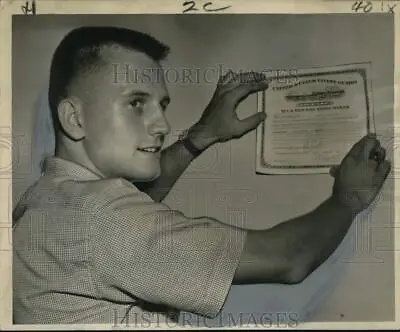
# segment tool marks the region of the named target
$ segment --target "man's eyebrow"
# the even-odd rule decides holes
[[[133,90],[135,91],[126,91],[122,93],[123,96],[130,97],[136,96],[143,97],[150,97],[150,94],[147,92],[142,91],[138,90]],[[165,96],[161,99],[161,103],[165,103],[168,104],[171,102],[171,98],[169,96]]]
[[[128,97],[137,96],[148,97],[151,95],[148,93],[143,91],[137,90],[128,90],[130,91],[126,91],[122,92],[122,95]]]

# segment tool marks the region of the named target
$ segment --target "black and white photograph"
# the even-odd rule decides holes
[[[388,13],[352,14],[204,14],[198,15],[164,14],[83,14],[13,15],[11,33],[12,83],[12,325],[36,325],[104,324],[115,327],[237,327],[250,324],[259,328],[295,328],[304,323],[395,322],[395,290],[394,91],[395,37],[394,16]]]

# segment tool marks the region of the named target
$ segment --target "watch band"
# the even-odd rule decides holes
[[[193,157],[195,157],[199,156],[202,152],[202,150],[198,149],[192,142],[188,136],[188,130],[185,130],[179,137],[179,141],[181,141],[186,149],[190,152]]]
[[[192,154],[192,156],[196,157],[200,155],[202,151],[198,149],[198,148],[194,146],[191,140],[187,137],[183,140],[183,144],[188,151]]]

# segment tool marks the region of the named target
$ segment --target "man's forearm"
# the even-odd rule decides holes
[[[178,140],[178,141],[162,151],[160,165],[161,163],[161,176],[152,182],[135,183],[136,186],[142,191],[149,195],[153,200],[158,202],[162,201],[179,178],[195,158],[185,147],[182,141]],[[201,151],[204,151],[214,143],[214,141],[203,137],[201,133],[201,129],[197,129],[194,125],[190,130],[187,138],[191,140],[194,146]]]
[[[342,241],[356,215],[330,197],[314,210],[309,213],[279,224],[269,230],[261,231],[248,231],[244,252],[234,280],[235,284],[252,283],[266,283],[270,282],[283,283],[298,283],[302,281],[330,256]]]
[[[296,282],[301,281],[309,275],[333,253],[342,241],[352,223],[353,219],[355,218],[356,214],[337,202],[334,198],[330,197],[314,210],[305,216],[301,216],[292,220],[293,226],[289,225],[290,222],[277,226],[279,232],[290,232],[288,239],[293,245],[289,245],[289,255],[292,267],[291,272],[291,278]]]

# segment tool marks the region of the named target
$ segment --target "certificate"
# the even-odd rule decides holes
[[[353,145],[362,137],[374,129],[370,76],[370,63],[356,63],[329,67],[316,67],[297,70],[296,74],[289,76],[271,76],[269,86],[267,90],[258,94],[258,111],[267,113],[265,121],[257,128],[257,135],[256,172],[264,174],[294,174],[327,173],[333,165],[338,165]]]

